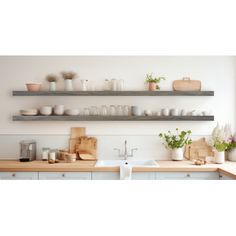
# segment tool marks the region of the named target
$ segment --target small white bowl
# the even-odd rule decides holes
[[[46,116],[48,116],[52,114],[52,110],[53,110],[51,106],[44,106],[40,108],[40,114]]]
[[[65,112],[66,115],[73,116],[79,115],[79,110],[77,109],[67,109]]]
[[[34,116],[38,114],[38,110],[36,109],[23,109],[25,110],[20,110],[20,114],[24,116]]]

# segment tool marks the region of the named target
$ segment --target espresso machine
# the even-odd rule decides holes
[[[35,160],[36,160],[36,141],[32,140],[25,140],[20,142],[20,159],[19,157],[20,162],[29,162]]]

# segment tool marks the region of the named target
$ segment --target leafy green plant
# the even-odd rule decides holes
[[[160,133],[159,136],[164,142],[165,147],[169,149],[175,149],[184,147],[184,146],[192,143],[192,140],[188,137],[190,136],[192,132],[190,130],[186,131],[180,131],[180,133],[177,127],[176,130],[176,134],[172,134],[169,130],[167,133]]]
[[[146,81],[145,79],[146,83],[156,83],[156,84],[160,83],[161,80],[165,80],[165,77],[154,77],[153,74],[146,74]],[[157,84],[157,89],[161,89],[160,88]]]
[[[214,144],[214,148],[219,152],[222,152],[227,150],[229,145],[229,143],[227,143],[223,141],[224,142],[217,142]]]

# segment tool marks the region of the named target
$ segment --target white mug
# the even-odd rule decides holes
[[[168,108],[164,108],[163,110],[162,108],[162,115],[165,116],[169,116],[170,112]]]
[[[54,107],[54,111],[55,115],[63,115],[64,113],[64,105],[55,105]]]

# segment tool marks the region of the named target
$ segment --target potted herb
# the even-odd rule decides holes
[[[217,125],[214,129],[211,135],[211,137],[209,141],[209,143],[214,149],[214,162],[218,164],[220,164],[224,163],[225,159],[225,151],[228,149],[230,142],[231,135],[228,127],[227,126],[223,127],[219,127],[221,126],[218,124]]]
[[[65,91],[73,91],[74,89],[73,90],[73,85],[72,80],[78,77],[78,76],[75,72],[71,71],[67,71],[69,72],[61,72],[62,77],[64,78],[65,84]]]
[[[53,74],[50,74],[46,76],[46,79],[49,83],[49,91],[56,91],[56,83],[58,79],[58,77],[57,76]]]
[[[163,143],[167,149],[169,149],[171,152],[171,159],[175,161],[178,161],[183,160],[183,148],[184,146],[192,143],[192,141],[189,136],[190,136],[192,132],[190,130],[186,131],[181,131],[180,133],[177,127],[176,129],[176,134],[172,134],[169,130],[167,133],[160,133],[159,136],[164,142]]]
[[[165,78],[163,77],[155,77],[151,74],[147,74],[146,77],[146,83],[148,83],[149,87],[149,91],[153,91],[160,90],[160,86],[157,84],[159,84],[161,80],[165,80]]]
[[[235,132],[233,136],[231,130],[231,129],[229,125],[227,125],[224,129],[227,135],[228,141],[228,146],[226,150],[228,155],[228,160],[231,161],[236,162],[236,134]]]

